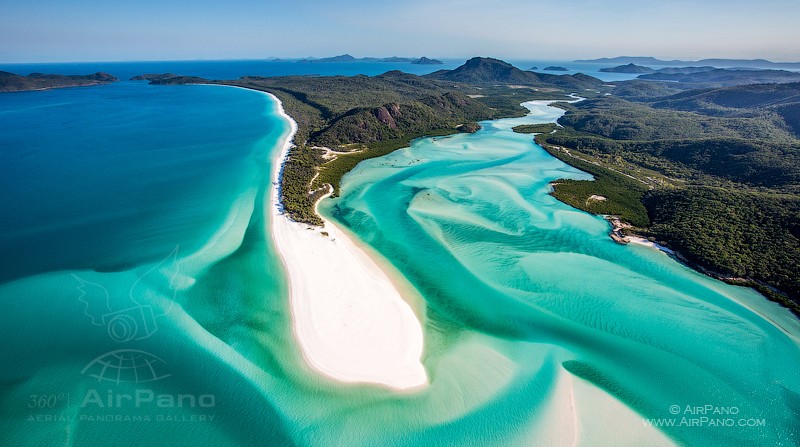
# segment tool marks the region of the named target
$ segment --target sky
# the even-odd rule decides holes
[[[0,62],[40,62],[209,59],[255,59],[271,57],[323,57],[347,53],[357,56],[422,56],[446,58],[465,58],[477,55],[526,60],[562,60],[622,56],[651,56],[666,59],[739,58],[764,58],[776,61],[800,61],[800,1],[796,0],[620,0],[407,0],[386,2],[371,0],[0,0]]]

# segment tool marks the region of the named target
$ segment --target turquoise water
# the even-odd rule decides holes
[[[129,83],[106,86],[0,96],[1,271],[0,356],[0,445],[443,445],[553,445],[553,403],[564,401],[563,384],[571,380],[589,384],[644,418],[674,418],[670,406],[706,406],[736,408],[736,418],[765,420],[759,427],[663,428],[669,438],[683,445],[798,445],[799,323],[788,313],[749,290],[732,287],[702,276],[647,247],[614,245],[604,221],[561,204],[547,194],[551,180],[590,177],[548,156],[527,137],[509,131],[515,124],[551,121],[562,111],[538,105],[529,117],[488,123],[476,134],[416,140],[412,147],[363,163],[343,180],[341,198],[322,202],[322,213],[344,225],[386,257],[421,294],[427,304],[425,365],[432,383],[425,390],[401,395],[374,386],[338,384],[313,372],[303,362],[290,330],[285,273],[266,234],[265,200],[270,185],[271,159],[289,128],[266,95],[222,86],[158,87]],[[640,445],[628,433],[644,423],[615,416],[583,445]],[[592,406],[576,386],[576,403]]]
[[[262,389],[272,379],[252,364],[275,362],[268,348],[279,344],[291,356],[285,320],[274,315],[285,310],[286,283],[274,252],[264,237],[264,202],[275,144],[289,129],[276,113],[276,105],[262,94],[234,88],[201,86],[160,88],[137,84],[120,85],[3,95],[0,105],[0,143],[3,147],[0,252],[3,256],[0,325],[3,346],[0,355],[0,445],[249,445],[260,441],[273,445],[291,442],[278,414]]]
[[[564,205],[549,195],[550,183],[561,178],[591,178],[548,155],[527,136],[513,133],[509,128],[522,123],[553,121],[563,111],[532,105],[534,116],[483,123],[484,129],[474,134],[418,140],[409,148],[359,165],[342,183],[342,197],[324,203],[324,212],[353,231],[388,258],[425,297],[428,307],[428,333],[441,332],[451,339],[475,332],[521,346],[510,358],[520,366],[540,358],[550,359],[553,374],[549,379],[536,370],[518,375],[515,380],[552,388],[558,374],[570,373],[599,387],[646,418],[672,418],[670,407],[678,404],[684,417],[685,405],[727,407],[748,418],[766,419],[765,427],[679,427],[663,429],[675,441],[689,445],[795,445],[800,444],[798,323],[788,312],[766,302],[752,290],[729,286],[694,272],[652,248],[612,243],[607,222]],[[519,394],[505,394],[492,401],[504,410],[484,415],[501,431],[509,413],[524,414],[531,404]],[[430,346],[426,366],[435,371],[439,346]],[[752,306],[776,321],[768,321],[747,306]]]

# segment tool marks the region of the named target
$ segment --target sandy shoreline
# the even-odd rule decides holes
[[[270,234],[288,274],[294,333],[306,361],[317,371],[342,382],[378,384],[399,390],[405,390],[425,386],[429,381],[420,360],[423,349],[423,334],[421,325],[411,308],[379,265],[354,243],[343,230],[324,219],[324,228],[317,228],[290,220],[280,209],[278,188],[281,168],[291,146],[298,125],[285,112],[279,99],[270,95],[277,102],[281,116],[291,123],[291,132],[284,137],[281,150],[275,157],[272,181],[274,186],[270,195]]]

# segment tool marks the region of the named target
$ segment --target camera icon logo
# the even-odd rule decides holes
[[[112,340],[121,343],[146,339],[153,335],[158,330],[157,319],[162,313],[156,314],[156,310],[150,304],[159,294],[172,293],[172,300],[177,289],[173,282],[174,278],[178,276],[177,268],[179,264],[177,256],[178,252],[177,247],[170,255],[144,273],[126,289],[115,288],[110,291],[103,285],[88,281],[74,274],[72,276],[78,281],[77,290],[80,294],[77,299],[84,305],[84,313],[94,326],[104,326]],[[154,287],[161,287],[161,292],[157,291]]]
[[[145,305],[135,307],[103,315],[103,322],[107,329],[109,335],[114,341],[121,342],[125,342],[144,339],[149,337],[157,330],[157,326],[154,313],[151,306]]]

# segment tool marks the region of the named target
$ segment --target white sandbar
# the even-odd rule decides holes
[[[273,179],[274,185],[270,199],[271,236],[288,274],[294,332],[304,357],[313,368],[332,378],[343,382],[377,384],[404,391],[428,384],[427,374],[420,360],[423,350],[423,334],[421,325],[411,308],[379,265],[352,241],[345,232],[326,220],[323,228],[312,228],[308,225],[292,221],[281,211],[278,198],[279,168],[287,156],[297,124],[283,111],[282,104],[278,101],[281,114],[293,125],[274,161]]]

